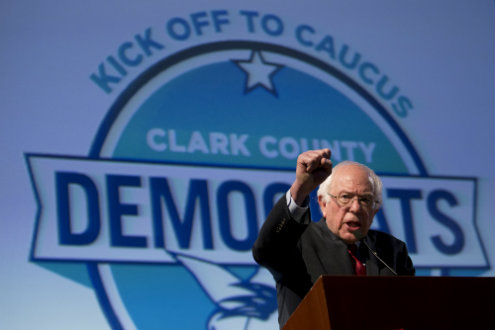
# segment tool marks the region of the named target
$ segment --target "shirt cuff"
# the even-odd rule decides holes
[[[295,201],[293,199],[290,193],[290,189],[286,192],[286,196],[287,206],[291,215],[297,222],[301,222],[302,219],[305,213],[307,212],[309,204],[309,198],[305,199],[302,206],[297,205]]]

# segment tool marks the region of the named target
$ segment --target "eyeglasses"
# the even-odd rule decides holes
[[[336,200],[337,204],[341,207],[345,207],[351,204],[354,199],[358,199],[357,200],[361,207],[370,208],[368,209],[373,209],[376,207],[377,203],[372,195],[356,195],[344,192],[336,196],[332,194],[328,193],[328,195]]]

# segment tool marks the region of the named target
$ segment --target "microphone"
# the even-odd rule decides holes
[[[367,248],[382,264],[396,276],[398,275],[389,265],[378,256],[377,252],[372,249],[371,248],[364,239],[365,237],[362,233],[359,229],[353,232],[353,233],[356,238],[367,247]]]

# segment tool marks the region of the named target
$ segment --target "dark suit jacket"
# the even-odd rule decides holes
[[[345,243],[328,229],[324,218],[317,222],[311,222],[309,210],[304,216],[304,220],[301,224],[292,218],[288,209],[285,195],[277,203],[268,216],[253,247],[253,255],[255,260],[271,272],[276,282],[279,318],[281,328],[320,275],[354,275],[354,269]],[[365,239],[368,244],[378,255],[383,260],[400,275],[414,275],[415,270],[409,257],[405,243],[386,233],[370,230]],[[366,264],[367,275],[380,275],[387,276],[393,274],[372,255],[362,243],[358,252],[361,260]]]

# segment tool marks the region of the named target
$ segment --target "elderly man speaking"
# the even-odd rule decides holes
[[[405,243],[388,234],[370,229],[374,217],[381,205],[382,182],[371,169],[359,163],[347,161],[340,163],[332,169],[329,149],[307,151],[299,155],[297,160],[296,177],[290,189],[274,206],[262,227],[253,248],[253,255],[256,261],[271,272],[276,282],[279,319],[280,328],[284,325],[289,317],[320,275],[368,275],[379,276],[402,275],[415,275],[415,270]],[[309,194],[318,187],[318,201],[323,217],[319,222],[312,222],[309,210]]]

